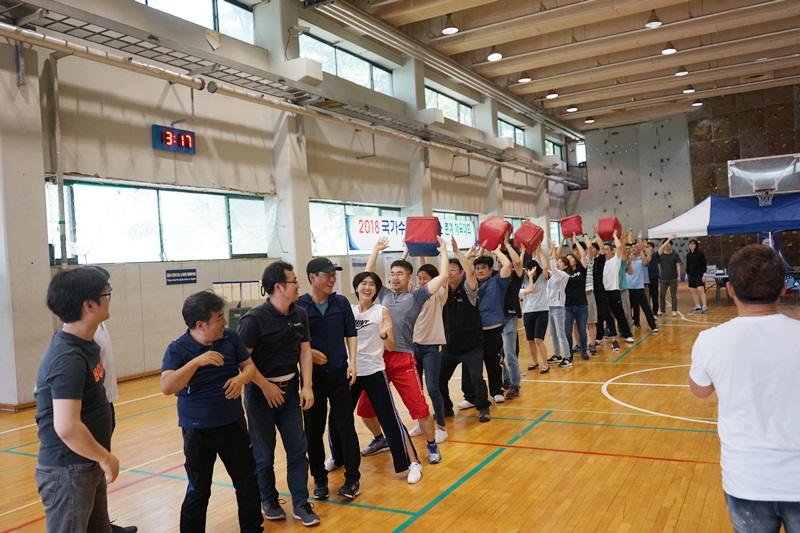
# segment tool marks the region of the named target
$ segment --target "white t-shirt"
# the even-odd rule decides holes
[[[690,378],[700,386],[714,385],[718,399],[718,430],[721,446],[722,485],[725,492],[737,498],[759,501],[800,501],[800,322],[780,314],[759,317],[739,317],[700,333],[693,347]]]
[[[104,386],[109,404],[119,398],[118,392],[117,377],[113,355],[110,335],[104,323],[100,323],[95,333],[94,340],[100,347],[100,358],[105,370]]]
[[[547,280],[541,273],[534,283],[533,292],[528,294],[524,294],[525,289],[528,287],[530,278],[526,275],[523,278],[522,287],[519,292],[520,296],[523,300],[522,307],[523,314],[527,313],[536,312],[549,311],[549,306],[547,296]]]
[[[385,348],[383,339],[380,338],[379,326],[385,306],[376,303],[370,308],[364,312],[360,312],[358,303],[352,306],[358,338],[356,361],[356,371],[358,376],[368,376],[376,373],[385,370],[385,364],[383,356]]]
[[[611,259],[606,259],[603,271],[603,284],[606,291],[616,291],[620,290],[620,284],[619,273],[621,266],[621,258],[615,254]]]
[[[436,293],[426,300],[422,307],[422,310],[416,320],[413,332],[413,342],[422,345],[444,345],[446,342],[443,321],[443,301],[446,295],[445,291],[445,287],[441,287]]]

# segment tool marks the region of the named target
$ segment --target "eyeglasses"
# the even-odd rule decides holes
[[[397,277],[401,277],[408,274],[405,272],[391,272],[389,276],[393,278]]]
[[[111,292],[107,292],[99,295],[98,298],[107,297],[110,303],[111,297]]]

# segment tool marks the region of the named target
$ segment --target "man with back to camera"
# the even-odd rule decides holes
[[[308,317],[304,309],[294,304],[299,298],[299,282],[291,264],[281,261],[275,261],[266,267],[262,276],[262,286],[268,295],[266,302],[250,310],[239,321],[238,332],[256,367],[254,378],[245,388],[245,403],[257,472],[263,512],[268,520],[283,520],[287,516],[280,504],[275,484],[274,460],[277,428],[280,432],[287,459],[287,483],[292,496],[293,516],[307,526],[317,525],[321,521],[308,502],[308,461],[306,456],[307,444],[303,429],[302,411],[310,408],[314,404],[312,358]],[[300,367],[301,380],[298,374],[298,363]]]
[[[800,441],[797,437],[800,426],[800,389],[797,385],[800,372],[800,322],[779,313],[777,304],[785,284],[785,266],[778,253],[764,245],[749,245],[734,254],[729,261],[727,290],[737,306],[738,317],[700,333],[693,347],[689,386],[696,396],[704,398],[716,391],[718,399],[718,430],[721,446],[722,483],[732,524],[737,533],[779,531],[782,524],[789,533],[800,531]],[[768,359],[754,368],[752,354],[763,354]]]
[[[225,301],[210,289],[189,295],[183,304],[182,315],[188,330],[169,345],[163,358],[160,382],[162,392],[166,395],[176,394],[179,420],[184,442],[185,466],[189,484],[181,509],[180,528],[182,533],[202,532],[206,530],[206,520],[216,458],[219,456],[232,480],[236,493],[240,531],[254,533],[263,532],[255,465],[240,396],[244,385],[250,382],[255,372],[255,367],[238,335],[232,330],[226,328]]]
[[[358,341],[355,321],[350,302],[347,298],[332,291],[336,282],[336,272],[344,270],[324,256],[311,260],[307,265],[307,276],[311,286],[310,292],[301,296],[297,305],[305,309],[309,320],[312,353],[314,357],[313,378],[314,405],[304,413],[310,471],[314,481],[314,499],[327,499],[329,494],[328,485],[328,471],[325,464],[325,451],[323,439],[328,411],[327,405],[330,400],[330,415],[337,430],[334,434],[341,440],[342,458],[336,457],[345,467],[345,481],[336,494],[353,500],[360,492],[360,454],[358,450],[358,438],[355,427],[352,398],[350,387],[356,380],[356,354]]]
[[[111,411],[103,384],[105,373],[100,357],[100,347],[93,341],[98,325],[109,318],[111,290],[108,273],[92,267],[79,267],[57,272],[50,282],[47,293],[47,306],[65,324],[54,334],[38,370],[35,392],[37,408],[36,419],[40,444],[35,474],[38,492],[42,498],[48,532],[65,533],[89,532],[108,533],[111,529],[107,506],[107,483],[113,482],[119,474],[119,461],[109,450],[112,430]]]

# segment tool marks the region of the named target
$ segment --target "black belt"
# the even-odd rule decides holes
[[[282,389],[284,389],[290,385],[297,377],[298,376],[293,376],[293,377],[287,380],[281,381],[275,381],[267,380],[271,383],[277,386]]]

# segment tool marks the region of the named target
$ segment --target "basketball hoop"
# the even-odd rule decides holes
[[[774,188],[769,188],[765,189],[760,189],[754,191],[758,199],[760,207],[771,206],[775,190]]]

